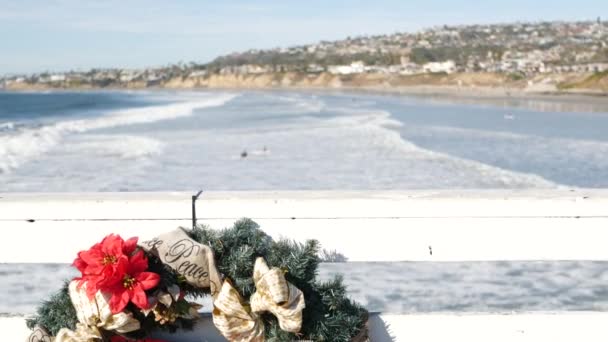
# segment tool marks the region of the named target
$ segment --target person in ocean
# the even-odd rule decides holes
[[[245,150],[244,149],[242,153],[241,151],[241,158],[246,158],[248,155],[247,151]]]

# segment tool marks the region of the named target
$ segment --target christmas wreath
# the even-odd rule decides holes
[[[32,332],[29,341],[79,342],[98,341],[120,342],[124,341],[161,342],[150,337],[157,331],[177,332],[181,329],[193,329],[200,306],[193,301],[202,296],[213,296],[213,323],[228,341],[292,341],[301,340],[324,341],[365,341],[366,331],[367,311],[349,299],[340,276],[326,283],[316,280],[319,261],[319,242],[312,240],[302,243],[286,240],[276,241],[262,231],[256,223],[246,218],[236,222],[232,228],[216,231],[204,226],[197,226],[192,229],[179,228],[148,241],[140,241],[136,238],[124,240],[118,235],[111,234],[87,250],[79,252],[72,265],[80,271],[81,275],[65,284],[62,289],[39,307],[35,316],[26,321]]]

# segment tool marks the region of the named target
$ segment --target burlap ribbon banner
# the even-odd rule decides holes
[[[230,341],[241,342],[264,342],[264,324],[260,317],[261,312],[272,312],[277,317],[281,329],[289,332],[296,333],[300,331],[302,323],[302,311],[306,305],[303,293],[293,285],[286,281],[283,271],[277,268],[269,269],[263,258],[257,258],[254,268],[254,281],[257,291],[251,296],[249,305],[245,304],[241,296],[228,281],[224,281],[221,289],[214,302],[213,321],[218,330]]]
[[[176,272],[184,277],[189,284],[201,288],[210,288],[212,296],[216,296],[220,282],[220,276],[216,267],[212,249],[191,239],[181,228],[175,230],[161,235],[151,240],[139,243],[143,249],[158,256],[163,263],[168,265]]]
[[[52,338],[45,329],[35,328],[27,341],[34,342],[42,341],[47,342],[77,342],[103,340],[99,329],[111,331],[115,331],[119,333],[127,333],[140,329],[140,322],[136,319],[132,317],[131,313],[123,312],[116,314],[112,314],[109,304],[110,296],[99,291],[95,295],[93,299],[89,299],[86,293],[86,283],[79,287],[79,281],[72,281],[69,285],[69,295],[77,314],[78,323],[75,330],[64,328],[59,331],[56,337]]]

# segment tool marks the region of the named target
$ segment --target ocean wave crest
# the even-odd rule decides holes
[[[11,122],[6,122],[4,123],[0,123],[0,132],[7,131],[11,131],[15,129],[15,123]]]
[[[165,120],[169,120],[192,115],[194,110],[198,108],[214,107],[223,105],[238,95],[234,94],[216,94],[213,98],[183,102],[157,106],[119,110],[95,118],[64,121],[38,128],[24,128],[10,134],[0,136],[0,173],[7,173],[17,168],[29,160],[46,152],[58,144],[67,135],[101,129],[136,124],[150,123]]]

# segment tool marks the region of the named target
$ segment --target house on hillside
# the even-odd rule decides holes
[[[207,76],[208,72],[207,70],[198,70],[191,72],[188,76],[188,78],[196,78],[203,77]]]
[[[351,65],[338,65],[330,66],[328,67],[328,71],[333,74],[344,75],[353,74],[357,74],[365,72],[365,66],[363,62],[359,61],[351,63]]]
[[[323,66],[316,64],[309,64],[306,69],[306,72],[309,73],[321,73],[325,71],[325,69]]]
[[[119,76],[120,74],[119,79],[121,82],[131,82],[143,76],[143,72],[134,70],[121,70]]]
[[[52,74],[54,75],[50,75],[49,80],[51,82],[63,82],[66,80],[66,76],[63,74]]]
[[[590,63],[592,64],[587,64],[587,71],[589,72],[593,72],[597,73],[604,72],[608,71],[608,63]]]
[[[454,61],[450,60],[442,62],[433,62],[427,63],[423,65],[423,71],[427,73],[449,73],[447,74],[453,73],[456,69],[456,65]]]

